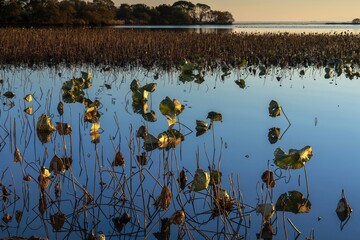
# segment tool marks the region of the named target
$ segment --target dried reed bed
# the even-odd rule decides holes
[[[104,29],[97,28],[93,29],[0,29],[0,65],[14,65],[25,64],[29,65],[79,64],[111,65],[115,67],[138,66],[147,68],[158,67],[167,69],[178,66],[179,62],[185,58],[191,60],[197,54],[201,54],[203,62],[207,67],[213,68],[223,63],[235,66],[239,59],[246,58],[250,64],[259,64],[286,67],[317,65],[323,66],[330,60],[335,58],[350,59],[355,63],[360,63],[360,35],[345,32],[338,34],[309,34],[271,33],[262,34],[256,33],[196,33],[192,32],[116,29]]]

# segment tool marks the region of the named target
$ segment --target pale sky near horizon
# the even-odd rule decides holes
[[[203,3],[209,5],[213,10],[228,11],[233,15],[235,21],[350,21],[355,18],[360,18],[360,0],[278,0],[199,0],[189,1],[195,4],[198,3]],[[117,7],[122,3],[132,4],[143,3],[149,6],[157,6],[161,4],[172,4],[177,1],[171,0],[113,0]]]

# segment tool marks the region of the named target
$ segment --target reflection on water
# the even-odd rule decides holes
[[[358,79],[350,80],[343,76],[324,79],[325,69],[289,70],[269,69],[266,75],[254,75],[245,68],[225,75],[221,73],[205,73],[202,81],[179,81],[179,72],[149,72],[145,70],[129,71],[84,68],[37,69],[7,69],[0,72],[2,98],[2,106],[0,120],[2,214],[1,237],[17,235],[37,235],[55,238],[75,239],[103,233],[108,238],[112,237],[162,239],[181,238],[192,239],[205,238],[240,238],[255,239],[256,235],[263,237],[275,235],[274,239],[294,238],[301,232],[301,239],[315,234],[319,239],[344,239],[359,234],[356,214],[341,229],[336,210],[342,188],[346,193],[346,199],[355,211],[359,208],[357,201],[360,195],[353,177],[357,175],[360,165],[356,159],[360,133],[358,126],[360,115]],[[276,101],[279,111],[275,118],[269,117],[269,102]],[[157,117],[149,119],[146,114],[153,113]],[[244,80],[240,86],[237,82],[240,78]],[[25,111],[32,106],[33,112]],[[281,79],[276,77],[280,71]]]

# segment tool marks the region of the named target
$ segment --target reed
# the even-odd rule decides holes
[[[118,67],[129,67],[162,68],[167,69],[177,67],[182,59],[193,60],[197,54],[201,55],[202,62],[208,69],[214,68],[224,63],[230,66],[236,66],[239,60],[245,58],[250,65],[279,66],[283,67],[316,66],[324,66],[329,61],[335,59],[350,59],[357,65],[360,61],[360,35],[345,32],[337,34],[317,33],[302,34],[278,33],[196,33],[192,32],[119,29],[111,28],[95,28],[73,29],[62,28],[56,29],[29,29],[11,28],[7,29],[0,29],[0,65],[40,65],[75,64],[88,64]]]

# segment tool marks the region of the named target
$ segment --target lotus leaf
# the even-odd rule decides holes
[[[45,144],[46,143],[50,142],[52,133],[53,133],[53,131],[51,132],[43,132],[37,131],[37,136],[40,141],[41,142]]]
[[[123,167],[125,166],[125,162],[123,154],[119,151],[117,151],[115,155],[114,159],[112,163],[112,166],[119,166]]]
[[[144,90],[148,92],[154,92],[156,90],[157,84],[155,83],[150,83],[145,85],[141,88]]]
[[[14,154],[14,163],[21,162],[22,161],[22,157],[19,149],[17,148],[16,147]]]
[[[238,79],[240,80],[235,80],[235,83],[242,89],[244,89],[246,86],[245,80],[243,79]]]
[[[151,112],[148,112],[144,114],[142,114],[143,117],[145,121],[152,122],[156,122],[157,120],[157,119],[156,115],[154,111],[149,111]]]
[[[156,239],[161,240],[169,240],[170,238],[170,227],[171,225],[168,218],[163,218],[165,219],[161,219],[161,227],[160,232],[157,232],[153,234]]]
[[[349,204],[348,203],[344,193],[344,190],[342,190],[342,193],[341,198],[338,203],[337,205],[336,212],[338,217],[341,222],[345,221],[348,217],[349,218],[352,211],[352,210]]]
[[[65,172],[65,166],[62,159],[59,156],[55,155],[54,156],[51,161],[50,164],[49,171],[52,172],[57,175],[57,174]]]
[[[152,135],[148,133],[145,137],[144,142],[144,149],[147,151],[151,151],[158,148],[160,144],[158,138],[157,138]]]
[[[184,190],[186,186],[187,178],[185,170],[182,170],[179,175],[177,180],[179,184],[181,189]]]
[[[100,142],[100,132],[96,130],[94,131],[90,131],[91,142],[95,144],[96,144]]]
[[[70,135],[72,131],[71,125],[68,123],[66,123],[56,122],[56,129],[60,135]]]
[[[221,181],[222,173],[220,171],[214,170],[210,170],[210,182],[211,184],[215,184],[216,185],[221,183]]]
[[[27,94],[24,98],[25,101],[28,102],[32,102],[33,98],[31,94]]]
[[[136,133],[136,137],[139,138],[139,137],[145,140],[145,138],[148,132],[147,129],[148,128],[144,125],[142,125],[142,127],[141,125]]]
[[[328,67],[326,68],[325,69],[325,79],[328,79],[332,77],[333,75],[333,69]]]
[[[267,170],[262,174],[261,178],[262,180],[266,185],[268,187],[274,188],[276,183],[275,184],[274,173],[272,171],[268,170]]]
[[[191,75],[194,69],[194,65],[190,62],[186,60],[184,60],[181,64],[180,68],[182,73],[186,74]]]
[[[266,73],[266,67],[264,66],[259,66],[259,76],[264,76]]]
[[[168,97],[165,98],[165,99],[160,102],[159,108],[161,113],[166,116],[168,121],[168,125],[171,127],[172,126],[176,123],[176,116],[177,116],[184,111],[185,106],[181,104],[178,100],[174,99],[172,100]]]
[[[238,64],[239,68],[243,68],[247,66],[247,60],[243,58]]]
[[[100,116],[100,114],[96,107],[91,107],[87,109],[84,114],[84,122],[96,123],[99,122]]]
[[[309,200],[304,198],[303,194],[297,191],[289,191],[288,193],[284,193],[280,195],[276,203],[275,207],[277,211],[283,211],[295,213],[295,214],[300,213],[306,213],[310,212],[311,204]]]
[[[275,158],[274,163],[279,167],[283,169],[289,169],[287,168],[294,169],[298,169],[304,166],[306,162],[308,162],[311,158],[313,154],[312,151],[312,147],[310,146],[305,146],[305,147],[299,150],[291,149],[289,150],[289,154],[286,154],[282,149],[278,148],[274,151],[274,154]]]
[[[7,98],[11,98],[15,97],[15,93],[10,91],[5,92],[3,95],[4,96]]]
[[[85,72],[81,71],[82,78],[86,81],[89,81],[92,77],[92,73],[88,72]]]
[[[200,120],[196,120],[196,136],[199,136],[205,133],[209,128],[208,123],[204,121]]]
[[[24,109],[24,111],[25,113],[31,115],[33,112],[33,107],[30,106]]]
[[[137,82],[139,81],[135,79],[131,82],[130,87],[131,91],[133,92],[138,90],[140,86],[139,82]]]
[[[208,186],[210,182],[210,174],[207,172],[199,168],[199,169],[196,170],[192,184],[190,189],[193,191],[197,192],[202,190],[207,189]]]
[[[222,123],[222,114],[217,112],[211,111],[210,113],[209,111],[207,118],[211,120],[212,121],[221,121]]]
[[[37,130],[38,132],[42,132],[47,133],[55,131],[57,129],[52,125],[51,121],[51,118],[45,114],[42,114],[38,119],[37,126]]]
[[[177,130],[173,129],[169,129],[169,130],[159,134],[158,138],[159,148],[164,148],[167,150],[169,150],[171,148],[175,148],[175,146],[184,140],[184,136]]]
[[[16,210],[15,213],[15,218],[17,223],[20,224],[22,218],[23,212],[19,210]]]
[[[147,163],[147,156],[145,152],[144,151],[141,155],[137,155],[136,158],[138,162],[141,166],[145,166]]]
[[[64,224],[66,219],[66,215],[60,211],[52,215],[50,215],[50,221],[54,231],[60,231]]]
[[[162,208],[163,210],[167,210],[168,206],[169,207],[172,195],[171,191],[170,190],[167,186],[164,186],[162,189],[160,196],[156,199],[154,204],[156,207],[157,208]]]
[[[50,175],[51,175],[48,169],[47,169],[43,166],[42,165],[40,173],[38,177],[38,183],[40,190],[41,193],[44,193],[46,189],[50,182]]]
[[[274,144],[280,139],[281,133],[280,134],[281,130],[282,129],[278,128],[272,127],[274,128],[270,128],[268,134],[268,141],[271,143],[269,144]]]
[[[120,232],[123,228],[131,219],[131,217],[129,213],[124,213],[124,214],[120,216],[122,217],[117,217],[112,219],[112,223],[113,222],[116,229],[116,230]]]
[[[169,220],[170,224],[175,224],[179,225],[185,222],[185,212],[181,210],[177,210],[170,218]]]
[[[266,220],[267,220],[271,219],[275,212],[275,208],[273,204],[267,203],[269,204],[258,204],[255,211],[257,212],[255,213],[261,213],[262,217]]]
[[[147,101],[143,102],[142,101],[138,102],[139,101],[133,101],[132,106],[134,114],[135,113],[143,115],[143,114],[147,113],[148,109],[148,105]]]
[[[271,100],[271,103],[270,101],[268,109],[269,111],[269,116],[274,117],[280,116],[281,114],[281,107],[278,102],[274,101],[276,100]]]
[[[10,214],[6,213],[6,215],[5,213],[2,219],[6,224],[10,222],[12,220],[12,216]]]
[[[141,88],[140,87],[137,91],[133,91],[132,96],[133,102],[142,103],[146,102],[148,97],[149,92]]]

